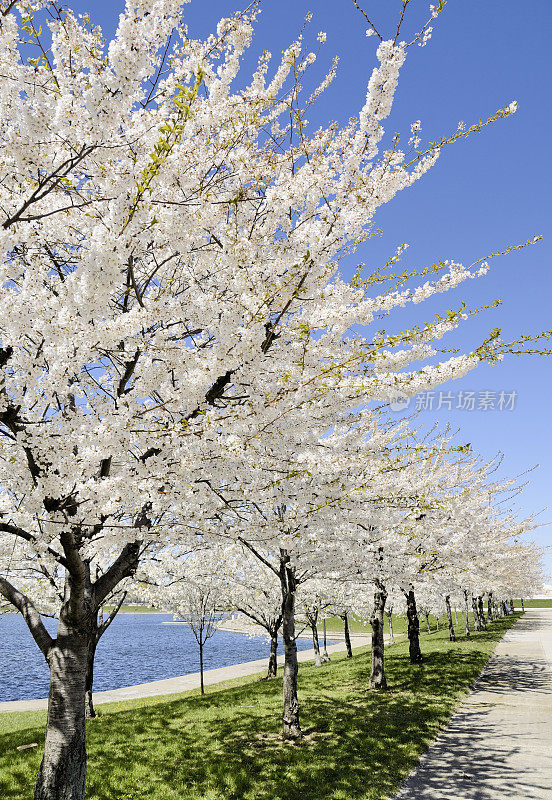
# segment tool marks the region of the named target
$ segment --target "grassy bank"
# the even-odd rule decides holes
[[[409,665],[406,641],[387,648],[387,672],[391,690],[384,694],[368,690],[369,652],[361,648],[350,661],[339,655],[323,668],[300,666],[300,691],[305,738],[298,746],[280,742],[281,682],[265,682],[257,677],[236,681],[231,686],[211,688],[203,699],[197,693],[101,706],[101,716],[88,725],[89,753],[88,800],[239,800],[316,800],[322,795],[337,800],[382,800],[392,794],[452,712],[460,697],[470,688],[503,633],[516,619],[512,617],[496,621],[489,630],[449,644],[445,631],[421,636],[426,663],[417,667]],[[42,746],[44,713],[0,715],[0,796],[5,800],[28,800],[40,759],[40,749],[17,751],[16,746],[36,741]]]
[[[356,634],[371,635],[371,627],[369,621],[362,620],[351,616],[349,619],[349,626],[351,633]],[[400,615],[392,614],[392,620],[393,630],[394,634],[405,634],[407,630],[407,622],[406,615]],[[326,620],[327,633],[335,632],[342,633],[344,628],[342,620],[338,617],[331,617]],[[426,619],[424,614],[420,613],[419,616],[420,632],[427,632]],[[436,630],[437,626],[437,619],[433,614],[429,614],[429,622],[432,632]],[[447,616],[443,614],[438,620],[440,629],[444,627],[448,629]],[[458,612],[458,628],[463,629],[465,617],[463,613]],[[385,634],[389,632],[388,618],[386,614],[384,617],[384,628]],[[473,612],[469,613],[470,628],[473,628]],[[321,621],[318,626],[320,633],[322,629]],[[453,613],[453,620],[456,627],[454,611]]]
[[[131,604],[127,605],[123,604],[118,613],[123,614],[145,614],[168,613],[159,609],[142,605]],[[113,605],[106,605],[104,608],[106,613],[110,613],[113,609]]]
[[[544,598],[542,599],[524,600],[524,608],[548,608],[552,607],[552,598]],[[519,600],[514,600],[514,606],[517,608],[521,608],[521,600],[517,599]]]

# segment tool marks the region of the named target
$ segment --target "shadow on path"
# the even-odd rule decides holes
[[[473,691],[422,759],[416,771],[410,775],[395,800],[525,800],[552,800],[552,675],[542,644],[552,636],[552,613],[543,614],[531,610],[508,632],[477,682]]]

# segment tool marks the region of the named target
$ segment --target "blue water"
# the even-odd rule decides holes
[[[188,674],[199,671],[198,648],[192,633],[187,625],[165,625],[161,623],[173,620],[172,615],[156,614],[120,614],[113,622],[100,641],[96,654],[94,687],[96,691],[109,690],[146,682]],[[45,661],[19,614],[0,615],[0,701],[47,698],[49,675]],[[217,631],[204,647],[205,670],[263,658],[269,655],[268,639]],[[297,639],[297,645],[300,650],[312,648],[312,642],[307,639]],[[55,635],[56,624],[54,620],[46,619],[45,624],[51,634]],[[279,652],[284,651],[280,643]]]

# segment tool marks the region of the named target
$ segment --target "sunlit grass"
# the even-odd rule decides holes
[[[349,620],[349,629],[352,634],[362,634],[367,636],[371,636],[371,628],[368,620],[362,620],[350,615]],[[407,630],[407,620],[405,614],[392,614],[393,633],[398,634],[405,634]],[[331,617],[326,620],[327,633],[338,632],[343,632],[344,627],[341,618],[337,617]],[[446,615],[442,615],[437,619],[433,614],[429,614],[429,624],[432,632],[437,629],[437,621],[440,628],[448,626]],[[419,617],[420,631],[422,632],[427,631],[427,627],[425,615],[420,613]],[[465,623],[465,617],[463,613],[458,612],[458,629],[463,631]],[[385,633],[389,633],[388,617],[384,614],[384,629]],[[473,613],[469,612],[469,619],[470,629],[473,629]],[[322,623],[318,623],[319,633],[322,631]],[[456,627],[455,615],[453,611],[453,620]]]
[[[524,600],[524,608],[548,608],[552,607],[552,598],[544,598],[542,599]],[[521,600],[517,599],[519,600],[514,600],[514,606],[517,608],[521,608]]]
[[[285,744],[280,740],[281,682],[260,680],[258,676],[211,688],[204,698],[196,693],[100,706],[101,716],[88,724],[88,799],[93,800],[261,800],[318,800],[322,796],[336,800],[381,800],[391,795],[454,709],[459,699],[473,684],[501,635],[515,621],[515,617],[497,620],[490,629],[449,644],[446,631],[421,635],[425,661],[421,666],[409,665],[406,640],[387,649],[387,670],[390,692],[380,693],[368,690],[369,652],[365,649],[357,650],[353,659],[335,655],[331,663],[321,668],[300,665],[300,691],[305,738],[299,745]],[[40,748],[18,752],[16,746],[36,741],[42,747],[44,712],[0,716],[0,792],[2,800],[25,800],[32,796],[32,787],[41,756]]]

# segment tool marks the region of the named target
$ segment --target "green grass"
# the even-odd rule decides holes
[[[361,619],[351,616],[349,619],[349,624],[350,632],[354,634],[363,634],[367,636],[371,636],[371,629],[369,621],[365,621]],[[407,628],[407,620],[405,615],[399,615],[393,614],[392,618],[393,630],[394,634],[406,634]],[[326,624],[328,635],[332,632],[343,633],[343,621],[338,617],[331,617],[326,620]],[[424,614],[420,613],[419,617],[420,629],[421,632],[427,632],[426,620]],[[431,614],[429,616],[430,627],[432,632],[436,630],[437,624],[437,620],[435,616]],[[446,615],[439,616],[439,628],[448,627]],[[463,630],[464,622],[464,615],[458,612],[458,628]],[[384,629],[385,633],[389,633],[388,618],[386,614],[384,617]],[[469,612],[470,628],[473,628],[473,613]],[[322,632],[322,623],[319,623],[319,632]],[[456,628],[455,616],[453,611],[453,620]]]
[[[134,604],[127,605],[123,604],[120,609],[118,613],[122,614],[126,613],[139,614],[167,613],[159,609],[142,605],[138,605]],[[108,613],[113,609],[113,605],[106,605],[104,610]]]
[[[545,608],[552,607],[552,598],[545,598],[543,599],[524,600],[524,608]],[[521,608],[521,600],[517,599],[519,600],[514,600],[514,604],[516,608]]]
[[[231,685],[212,687],[203,698],[196,693],[100,706],[101,716],[88,724],[88,800],[288,800],[317,800],[322,796],[336,800],[383,800],[391,795],[450,716],[462,695],[471,687],[501,636],[520,614],[494,622],[490,629],[449,644],[446,631],[422,636],[425,664],[409,665],[406,640],[387,649],[387,675],[391,688],[386,694],[368,690],[369,652],[362,647],[350,661],[337,655],[323,668],[301,665],[299,678],[304,740],[296,745],[280,741],[281,681],[265,682],[256,677],[237,680]],[[43,713],[0,715],[0,794],[3,800],[27,800],[32,794],[32,786],[41,756],[40,749],[17,752],[16,746],[32,742],[43,743]]]

